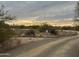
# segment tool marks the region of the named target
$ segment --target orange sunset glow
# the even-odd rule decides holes
[[[41,25],[43,23],[47,23],[53,26],[73,26],[73,19],[61,20],[50,20],[52,21],[46,20],[37,20],[34,18],[30,18],[28,19],[19,19],[12,21],[7,22],[8,24],[13,25],[13,24],[16,25],[23,25],[27,26],[32,25]]]

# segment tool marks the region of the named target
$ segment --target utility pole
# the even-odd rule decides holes
[[[75,23],[74,24],[75,26],[79,26],[79,2],[77,2],[77,4],[75,8],[75,12],[74,21]]]
[[[74,21],[73,20],[74,24],[73,23],[74,26],[74,30],[78,29],[75,27],[79,26],[79,2],[77,2],[77,4],[75,8],[75,12]]]

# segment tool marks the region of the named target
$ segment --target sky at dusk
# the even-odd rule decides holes
[[[72,17],[74,14],[74,8],[76,4],[76,2],[74,1],[51,1],[53,2],[49,1],[13,1],[15,2],[11,1],[7,1],[7,3],[5,0],[4,2],[0,2],[0,4],[1,4],[5,5],[6,9],[8,9],[11,14],[17,16],[19,18],[35,17],[42,18],[48,18],[59,19],[68,18],[72,18]]]
[[[7,11],[8,9],[10,14],[15,16],[19,19],[22,20],[23,19],[28,20],[29,18],[33,19],[34,18],[37,20],[43,20],[41,21],[45,20],[44,21],[48,20],[52,21],[50,20],[65,20],[70,19],[74,17],[74,13],[75,7],[77,2],[75,1],[0,1],[0,5],[5,5]]]

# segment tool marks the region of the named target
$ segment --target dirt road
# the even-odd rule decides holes
[[[78,47],[79,41],[79,35],[75,35],[77,36],[66,37],[58,38],[44,38],[45,40],[36,41],[32,41],[21,46],[16,48],[16,49],[11,50],[5,53],[9,53],[10,55],[8,56],[13,56],[20,57],[18,56],[23,57],[61,57],[62,55],[62,57],[66,56],[64,57],[69,56],[67,57],[71,56],[76,57],[74,56],[79,56],[78,53],[79,51],[77,51],[75,50],[75,46],[77,50],[79,49]]]

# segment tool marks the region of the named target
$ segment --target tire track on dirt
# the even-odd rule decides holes
[[[59,49],[60,47],[65,46],[63,45],[70,41],[76,39],[74,38],[79,38],[79,36],[73,36],[72,38],[68,38],[65,40],[58,43],[47,49],[38,55],[35,56],[38,57],[49,57],[52,51],[52,53],[53,53]],[[54,56],[54,54],[51,55]]]

